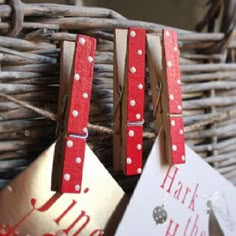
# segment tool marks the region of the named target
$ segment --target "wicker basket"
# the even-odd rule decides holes
[[[25,168],[43,150],[55,140],[57,96],[58,95],[60,44],[62,40],[75,40],[76,34],[81,33],[91,35],[97,38],[98,42],[95,61],[94,82],[91,103],[89,144],[107,168],[111,170],[112,154],[112,148],[111,129],[112,125],[113,61],[113,28],[144,27],[149,32],[160,32],[163,26],[156,24],[129,20],[109,9],[50,4],[25,4],[17,0],[12,0],[7,4],[0,5],[0,58],[1,62],[0,83],[0,110],[1,114],[0,137],[0,186],[3,187],[8,181]],[[219,172],[236,184],[236,161],[235,157],[236,145],[236,94],[236,72],[235,53],[234,49],[236,44],[232,35],[232,23],[221,33],[203,33],[191,32],[177,29],[181,54],[181,65],[183,86],[185,131],[187,143]],[[151,103],[150,89],[148,85],[146,90],[145,131],[144,156],[147,157],[153,142],[155,135],[152,128],[153,114]],[[126,178],[119,173],[112,174],[128,190],[137,179],[136,177]],[[207,18],[197,27],[201,29],[207,24],[211,25],[216,18],[216,14]],[[149,79],[147,71],[147,85]]]

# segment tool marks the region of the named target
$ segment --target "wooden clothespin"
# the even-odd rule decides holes
[[[64,42],[64,46],[62,50],[62,54],[61,67],[62,67],[61,76],[58,107],[60,112],[59,115],[59,126],[58,128],[59,138],[56,144],[52,180],[52,189],[64,193],[80,193],[83,175],[83,168],[85,149],[86,139],[88,135],[88,128],[87,130],[90,106],[90,102],[93,74],[94,61],[96,46],[96,41],[94,38],[82,35],[78,35],[76,41],[76,45],[71,42]]]
[[[145,41],[146,34],[144,29],[131,28],[128,30],[123,30],[119,29],[115,31],[115,54],[114,62],[115,67],[114,90],[114,128],[115,132],[114,137],[114,164],[115,170],[123,169],[124,173],[127,175],[133,175],[140,174],[142,170],[142,159],[143,137],[144,107],[144,99],[145,55]]]
[[[154,108],[154,112],[156,119],[156,124],[159,130],[162,124],[164,130],[165,144],[165,151],[169,161],[172,164],[180,164],[185,163],[185,151],[184,128],[182,113],[182,102],[181,79],[179,64],[179,54],[177,36],[176,31],[164,29],[162,33],[162,43],[157,35],[147,35],[148,49],[148,57],[151,81],[152,93]]]

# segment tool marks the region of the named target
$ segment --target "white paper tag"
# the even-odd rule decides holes
[[[116,236],[134,235],[139,236],[147,235],[172,236],[176,235],[183,236],[219,236],[223,235],[232,236],[236,235],[236,191],[235,187],[220,175],[186,145],[186,164],[182,165],[169,166],[161,163],[160,139],[156,139],[149,157],[147,161],[141,177],[128,206],[116,233]]]

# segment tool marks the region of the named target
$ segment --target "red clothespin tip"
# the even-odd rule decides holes
[[[54,169],[53,172],[60,172],[58,175],[58,182],[56,187],[57,191],[64,193],[80,193],[81,189],[83,174],[83,168],[85,155],[86,139],[88,135],[88,121],[90,106],[90,102],[93,74],[94,62],[96,47],[96,41],[94,38],[82,35],[77,35],[71,78],[71,84],[66,92],[68,97],[65,114],[63,120],[64,130],[61,132],[59,140],[56,145],[54,162],[59,162],[59,167],[54,165]]]
[[[171,157],[172,164],[180,164],[185,163],[185,145],[184,130],[182,102],[181,79],[180,69],[179,64],[179,53],[178,46],[177,33],[173,30],[167,29],[162,30],[163,48],[163,60],[164,58],[163,64],[165,75],[165,82],[166,86],[164,86],[166,91],[163,91],[164,97],[163,99],[168,102],[162,108],[164,112],[163,113],[164,130],[165,130],[167,141],[167,148],[169,153]]]

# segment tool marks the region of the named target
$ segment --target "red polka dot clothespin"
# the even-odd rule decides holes
[[[156,124],[159,129],[163,125],[166,151],[165,152],[169,160],[173,164],[180,164],[185,163],[185,150],[184,127],[182,113],[182,102],[181,79],[179,64],[179,54],[177,36],[176,32],[174,30],[164,29],[162,35],[162,43],[157,35],[147,35],[148,51],[148,57],[151,81],[152,93],[155,115],[157,120]]]
[[[165,76],[166,84],[166,93],[163,94],[164,98],[167,102],[167,106],[163,107],[163,111],[167,116],[164,128],[166,133],[168,134],[168,148],[171,154],[171,159],[173,164],[178,164],[185,163],[185,148],[184,131],[184,127],[182,113],[182,101],[181,78],[179,64],[179,54],[178,45],[177,34],[174,30],[164,29],[162,34],[163,48],[163,64]]]
[[[61,89],[64,90],[64,97],[68,96],[66,107],[62,122],[63,129],[60,134],[60,137],[56,145],[55,151],[54,166],[53,172],[60,172],[56,174],[58,179],[56,186],[56,190],[63,193],[80,193],[83,175],[83,163],[84,165],[86,139],[88,135],[88,128],[87,130],[90,105],[90,101],[93,75],[94,61],[96,46],[96,41],[94,38],[82,35],[78,35],[74,52],[74,57],[70,84],[66,90],[61,83],[60,85]],[[68,60],[68,58],[64,58],[64,60]],[[59,165],[55,165],[56,162]]]
[[[116,69],[114,85],[114,94],[115,118],[114,152],[116,167],[120,168],[118,163],[117,165],[117,158],[121,159],[121,167],[126,175],[136,175],[142,173],[142,161],[143,139],[144,104],[144,86],[145,64],[145,40],[146,34],[144,29],[131,28],[128,30],[116,30],[115,35],[115,63]],[[118,48],[117,45],[121,45],[121,42],[126,43],[127,47],[121,46],[124,48]],[[121,49],[121,53],[117,51]],[[116,103],[122,100],[120,103]]]

